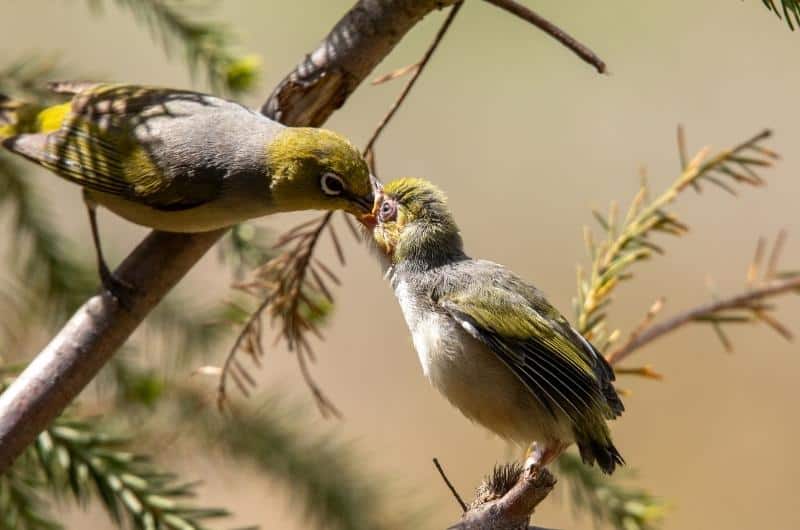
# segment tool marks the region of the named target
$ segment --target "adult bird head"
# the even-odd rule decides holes
[[[272,171],[270,190],[274,203],[279,204],[282,210],[300,210],[307,209],[328,210],[341,209],[356,216],[366,214],[373,208],[374,198],[372,179],[366,163],[357,149],[345,138],[328,130],[312,128],[287,128],[267,145],[267,159]]]
[[[403,178],[390,182],[377,192],[372,212],[359,218],[370,232],[376,246],[394,265],[405,261],[427,266],[433,265],[455,255],[463,255],[463,245],[459,230],[447,205],[445,196],[438,188],[426,180],[414,178]]]

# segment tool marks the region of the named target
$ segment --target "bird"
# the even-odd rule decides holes
[[[460,232],[442,191],[427,180],[403,177],[377,189],[373,211],[359,218],[373,244],[401,308],[425,376],[463,415],[503,438],[529,449],[525,465],[532,470],[544,468],[575,442],[585,464],[596,464],[609,475],[625,461],[612,441],[607,421],[619,417],[625,408],[614,387],[614,371],[605,359],[548,301],[541,291],[502,265],[469,257],[465,252]]]
[[[0,140],[5,148],[82,187],[102,284],[115,295],[121,295],[130,288],[111,273],[102,254],[96,214],[98,204],[134,223],[163,231],[190,233],[211,231],[273,213],[302,210],[342,210],[355,215],[370,211],[374,203],[370,171],[357,149],[345,137],[325,129],[284,126],[235,102],[189,90],[122,84],[66,81],[48,84],[52,93],[70,97],[68,101],[50,106],[39,106],[0,95]]]

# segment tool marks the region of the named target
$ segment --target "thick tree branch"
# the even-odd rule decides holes
[[[123,309],[106,292],[96,295],[80,308],[65,326],[0,398],[0,473],[4,472],[13,461],[34,439],[81,391],[156,305],[222,235],[224,230],[202,234],[184,235],[153,232],[133,251],[116,272],[119,278],[135,286],[138,294],[132,298],[130,310]],[[454,3],[446,0],[360,0],[337,24],[316,50],[304,59],[278,86],[262,108],[263,113],[288,125],[320,126],[341,105],[360,83],[414,25],[431,11]]]

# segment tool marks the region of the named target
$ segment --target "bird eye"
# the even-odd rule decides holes
[[[396,219],[397,211],[397,203],[393,200],[387,198],[382,204],[378,213],[378,217],[380,222],[387,222],[392,221]]]
[[[321,188],[324,193],[329,196],[337,196],[343,193],[345,187],[342,179],[340,176],[333,173],[324,173],[321,178],[320,183]]]

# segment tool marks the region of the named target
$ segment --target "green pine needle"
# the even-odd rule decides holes
[[[109,434],[102,423],[97,421],[82,421],[63,416],[37,437],[36,441],[13,464],[9,471],[0,477],[0,528],[12,530],[45,530],[62,528],[46,515],[46,503],[41,499],[45,491],[57,499],[69,497],[82,506],[95,498],[99,500],[115,524],[121,528],[126,522],[133,530],[204,530],[206,521],[229,515],[225,509],[193,507],[187,500],[195,495],[195,484],[180,482],[175,475],[159,471],[147,456],[126,451],[129,440]],[[0,393],[9,385],[5,380],[0,387]]]
[[[81,506],[93,498],[98,498],[115,524],[121,527],[125,519],[135,530],[185,529],[204,530],[206,520],[227,516],[227,511],[214,508],[197,508],[185,501],[194,495],[195,485],[179,482],[175,475],[158,471],[148,457],[125,451],[127,440],[108,435],[96,421],[92,423],[62,418],[37,438],[34,449],[37,461],[51,491],[59,497],[68,492]]]
[[[584,465],[576,454],[564,453],[556,462],[559,477],[567,483],[571,503],[576,510],[590,513],[597,522],[604,521],[617,530],[653,530],[659,527],[666,511],[666,506],[658,499],[639,488],[628,488],[616,483],[609,477],[601,473],[597,468]]]
[[[118,5],[130,11],[138,20],[146,25],[168,54],[177,42],[183,47],[184,55],[193,76],[201,67],[213,90],[226,92],[235,95],[241,94],[254,88],[260,73],[260,59],[253,55],[242,55],[235,51],[235,39],[229,28],[222,24],[201,19],[198,15],[208,11],[208,2],[200,2],[189,0],[114,0]],[[91,6],[98,10],[102,7],[102,0],[90,0]]]
[[[345,530],[373,530],[420,527],[412,521],[419,517],[398,515],[397,508],[387,504],[386,498],[381,492],[385,486],[367,478],[350,451],[328,438],[309,434],[299,427],[297,411],[290,411],[277,399],[270,399],[257,409],[251,410],[236,409],[223,416],[216,414],[205,393],[189,388],[179,390],[180,423],[199,426],[202,439],[212,441],[232,458],[253,469],[281,481],[291,492],[291,499],[300,506],[299,512],[316,527]]]
[[[762,0],[762,3],[780,19],[785,20],[790,29],[794,32],[795,26],[800,27],[800,0],[780,0],[781,7],[780,8],[776,6],[774,0]]]
[[[606,349],[613,335],[606,330],[606,310],[612,300],[611,295],[620,283],[631,278],[630,269],[634,264],[664,253],[663,248],[651,242],[650,237],[658,233],[680,236],[686,233],[689,228],[667,209],[683,192],[691,188],[699,192],[704,184],[716,186],[732,192],[735,185],[761,186],[765,182],[757,172],[770,165],[778,156],[763,146],[763,141],[771,135],[770,131],[764,131],[738,145],[709,156],[708,150],[702,150],[691,161],[686,158],[681,131],[679,149],[683,166],[681,174],[662,194],[650,200],[648,185],[644,181],[623,219],[618,223],[617,207],[613,204],[608,216],[593,212],[604,234],[603,240],[597,244],[588,229],[585,237],[587,249],[592,261],[588,274],[578,271],[578,295],[574,301],[578,330],[602,350]]]
[[[39,495],[43,485],[40,480],[34,479],[26,473],[19,472],[16,468],[12,468],[0,477],[0,530],[61,530],[63,526],[51,518],[48,503]]]

